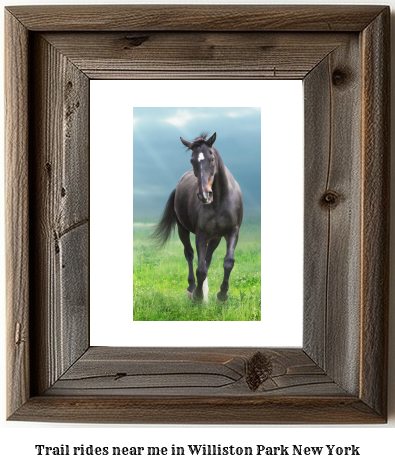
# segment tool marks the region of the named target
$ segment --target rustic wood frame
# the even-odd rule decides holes
[[[7,328],[8,419],[41,421],[153,423],[384,423],[387,416],[387,358],[389,186],[389,8],[377,6],[70,6],[10,7],[6,9],[6,104]],[[303,349],[236,348],[170,349],[89,347],[89,80],[106,78],[303,79],[306,99],[305,119],[305,300]]]

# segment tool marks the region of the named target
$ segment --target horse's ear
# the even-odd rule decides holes
[[[192,144],[181,137],[180,138],[181,141],[186,147],[191,148]]]
[[[213,145],[216,139],[216,133],[215,133],[207,140],[207,144],[210,148]]]

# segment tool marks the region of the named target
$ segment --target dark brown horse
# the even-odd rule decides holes
[[[170,195],[161,220],[157,226],[154,235],[162,245],[166,243],[173,229],[177,223],[179,236],[184,246],[184,252],[189,268],[187,295],[195,301],[207,300],[207,274],[212,258],[213,253],[218,246],[223,236],[226,240],[227,248],[224,260],[224,275],[220,290],[217,296],[218,301],[225,302],[228,298],[229,279],[234,263],[234,252],[238,239],[243,213],[243,203],[240,187],[230,172],[225,166],[218,152],[213,145],[216,138],[215,132],[209,139],[203,134],[191,142],[181,139],[182,143],[192,152],[191,160],[192,168],[181,177],[176,188]],[[195,282],[193,263],[194,252],[190,242],[190,232],[195,234],[198,265],[196,272],[197,286]]]

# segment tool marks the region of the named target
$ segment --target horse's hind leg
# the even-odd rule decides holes
[[[224,276],[223,281],[221,285],[220,291],[217,295],[217,300],[221,302],[225,302],[228,298],[229,280],[230,274],[233,268],[234,264],[234,251],[237,244],[239,231],[237,226],[231,233],[228,237],[225,237],[227,242],[227,250],[223,265],[224,269]]]
[[[193,299],[193,293],[196,287],[194,271],[193,270],[193,266],[194,252],[190,242],[190,232],[183,227],[181,223],[177,223],[179,236],[181,241],[184,246],[184,254],[187,261],[189,269],[188,282],[189,285],[187,289],[187,294],[190,299]]]

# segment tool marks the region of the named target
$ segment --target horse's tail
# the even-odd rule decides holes
[[[156,240],[158,246],[162,246],[165,245],[169,238],[173,229],[174,229],[177,221],[177,217],[174,209],[175,195],[176,190],[173,190],[169,197],[164,210],[161,220],[157,225],[155,230],[151,236],[152,238]]]

